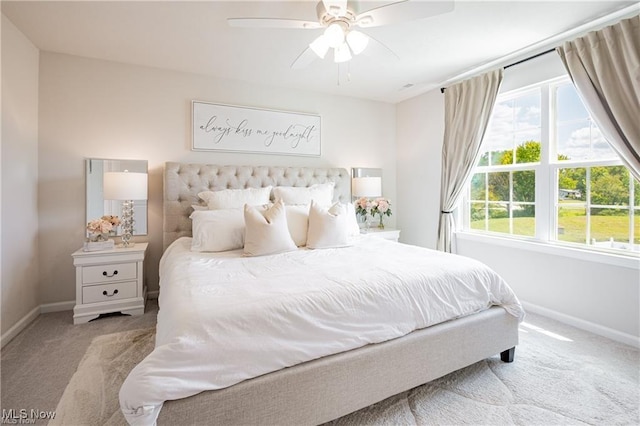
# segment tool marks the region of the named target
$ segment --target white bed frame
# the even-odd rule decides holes
[[[518,320],[499,307],[494,307],[483,312],[415,331],[403,337],[314,360],[245,381],[225,389],[203,392],[188,398],[166,402],[158,418],[158,424],[279,425],[320,424],[337,418],[497,354],[506,362],[512,362],[518,339]],[[347,202],[350,198],[350,175],[345,169],[268,167],[247,166],[243,167],[174,163],[170,162],[165,164],[164,183],[164,248],[177,238],[191,235],[191,224],[188,218],[194,204],[199,204],[197,193],[206,190],[231,189],[268,186],[309,186],[315,183],[336,182],[335,199]]]

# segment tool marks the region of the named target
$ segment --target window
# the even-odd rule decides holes
[[[497,233],[514,237],[581,245],[596,249],[629,250],[640,251],[640,184],[634,179],[604,138],[588,113],[569,79],[563,78],[541,83],[525,89],[503,94],[498,98],[481,150],[481,155],[472,177],[464,211],[464,229],[479,232]]]

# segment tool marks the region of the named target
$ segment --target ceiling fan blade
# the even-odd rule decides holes
[[[412,20],[421,19],[453,11],[454,9],[454,0],[430,1],[417,1],[403,0],[366,11],[361,13],[356,16],[356,25],[365,28],[389,25]]]
[[[308,46],[296,59],[291,65],[291,69],[302,69],[306,67],[316,60],[319,56]]]
[[[228,18],[227,21],[230,27],[263,28],[277,28],[300,29],[312,29],[323,28],[323,25],[318,22],[310,21],[288,19],[268,18]]]
[[[346,14],[347,6],[347,0],[322,0],[326,11],[330,14],[334,16],[343,16]]]
[[[368,34],[366,35],[369,39],[369,42],[367,46],[363,51],[362,54],[369,57],[382,58],[380,57],[396,60],[400,60],[400,57],[391,49],[383,43]]]

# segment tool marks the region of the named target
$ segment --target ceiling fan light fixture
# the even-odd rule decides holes
[[[352,59],[351,51],[350,51],[349,47],[346,42],[345,42],[341,44],[341,45],[334,49],[334,61],[335,63],[339,63],[346,62]]]
[[[327,27],[323,34],[329,46],[335,49],[344,43],[345,37],[345,31],[343,27],[338,23],[334,22]]]
[[[352,51],[355,56],[363,52],[366,48],[369,42],[369,37],[363,33],[358,31],[350,31],[346,37],[347,42]]]
[[[330,47],[324,34],[322,34],[313,41],[309,46],[313,51],[319,58],[324,59],[329,48]]]

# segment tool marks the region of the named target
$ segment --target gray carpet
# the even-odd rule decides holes
[[[521,342],[516,352],[516,361],[511,364],[504,364],[496,357],[478,363],[454,373],[331,422],[336,425],[410,425],[489,424],[546,425],[563,424],[640,425],[640,353],[636,349],[535,316],[536,325],[531,324],[531,319],[521,327]],[[118,390],[128,371],[153,348],[154,334],[151,328],[99,336],[93,340],[64,392],[56,410],[56,419],[50,423],[72,425],[125,424],[118,406]]]

